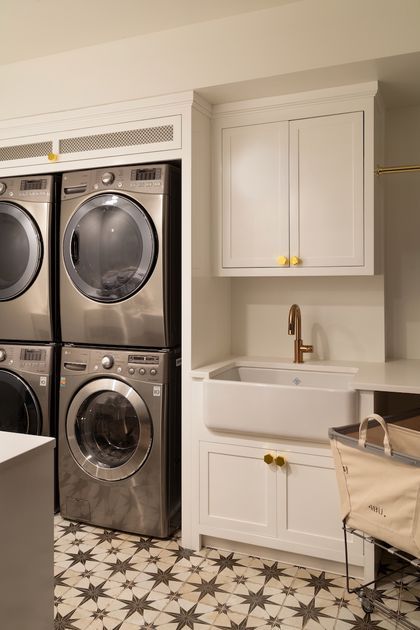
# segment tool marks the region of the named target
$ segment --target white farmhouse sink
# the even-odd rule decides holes
[[[287,438],[294,438],[315,441],[328,441],[328,430],[331,427],[357,422],[358,402],[357,392],[351,388],[354,372],[335,371],[310,368],[299,366],[295,368],[285,367],[260,367],[236,365],[215,372],[204,380],[204,421],[207,427],[213,430]]]

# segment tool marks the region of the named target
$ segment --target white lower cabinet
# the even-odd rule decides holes
[[[307,446],[303,449],[277,446],[277,450],[269,450],[255,446],[246,446],[224,443],[200,442],[200,531],[204,534],[272,548],[282,551],[340,562],[344,562],[344,550],[342,526],[340,518],[339,501],[333,461],[327,450],[325,455],[313,452]],[[350,536],[349,543],[349,555],[351,564],[360,566],[364,564],[362,540]]]
[[[276,492],[276,470],[264,463],[265,450],[259,448],[210,443],[200,443],[200,494],[200,521],[215,527],[243,532],[258,536],[275,537],[277,514],[275,498]]]

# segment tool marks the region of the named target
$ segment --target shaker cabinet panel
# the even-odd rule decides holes
[[[288,257],[289,229],[288,206],[288,122],[279,122],[231,128],[222,130],[222,202],[223,206],[222,229],[223,244],[222,248],[223,266],[227,268],[244,267],[272,267],[276,265],[276,259],[280,256]]]
[[[363,112],[358,112],[290,121],[290,254],[299,257],[303,267],[327,267],[360,266],[364,264],[364,224],[363,173]]]
[[[276,511],[273,499],[276,485],[276,472],[264,463],[264,449],[211,443],[202,443],[200,449],[200,522],[207,525],[265,536],[274,536],[276,531]]]
[[[344,550],[339,498],[334,465],[332,458],[311,454],[288,451],[285,455],[287,464],[278,471],[277,503],[278,511],[278,534],[279,538],[306,551],[307,555],[344,560]],[[350,559],[353,564],[363,564],[363,552],[361,540],[351,536],[349,540],[349,549]]]

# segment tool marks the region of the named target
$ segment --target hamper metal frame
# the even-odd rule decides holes
[[[359,586],[352,588],[350,586],[349,563],[347,534],[354,535],[370,543],[403,561],[408,566],[414,566],[415,572],[409,574],[420,580],[420,560],[411,556],[400,550],[359,531],[348,527],[343,521],[344,543],[345,548],[346,586],[348,593],[357,595],[360,601],[363,610],[366,614],[366,618],[370,620],[370,615],[376,610],[388,619],[392,619],[399,627],[409,630],[419,630],[419,627],[413,624],[402,613],[393,611],[377,598],[376,591],[379,583],[394,574],[401,571],[401,567],[387,572],[372,580]]]

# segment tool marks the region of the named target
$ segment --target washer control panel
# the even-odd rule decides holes
[[[111,349],[91,349],[68,346],[63,347],[62,358],[62,375],[81,374],[115,375],[128,378],[133,381],[139,381],[155,383],[164,383],[167,379],[169,354],[164,352],[132,351],[123,351]]]

